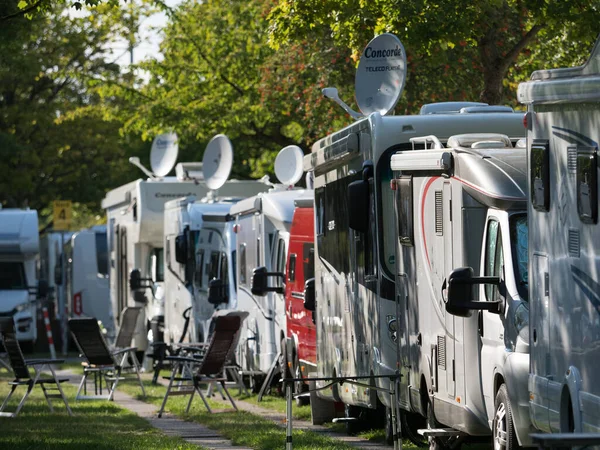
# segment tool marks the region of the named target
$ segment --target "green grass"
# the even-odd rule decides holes
[[[40,387],[35,387],[17,418],[0,417],[0,449],[23,450],[37,449],[62,450],[96,449],[103,450],[115,449],[132,450],[145,450],[149,449],[166,450],[176,449],[183,450],[198,449],[195,445],[188,444],[180,438],[168,437],[150,426],[147,421],[113,403],[105,401],[87,401],[74,403],[75,387],[66,383],[62,383],[74,416],[70,417],[60,399],[51,399],[56,412],[50,413]],[[14,411],[26,389],[19,386],[8,406],[7,411]],[[7,382],[10,379],[3,370],[0,376],[0,397],[3,401],[9,390]]]
[[[185,415],[185,409],[189,396],[177,397],[169,397],[166,410],[178,416],[201,423],[214,430],[230,440],[235,444],[262,450],[279,450],[285,447],[285,429],[271,421],[258,415],[243,411],[234,412],[230,404],[212,398],[207,401],[216,413],[211,414],[206,411],[200,398],[196,395],[189,414]],[[349,450],[354,448],[349,445],[311,431],[294,430],[293,437],[294,449],[303,450],[315,449],[332,450]],[[157,405],[161,404],[166,388],[162,386],[153,386],[147,380],[145,384],[147,396],[145,401]],[[119,385],[119,389],[142,400],[140,388],[133,383]]]

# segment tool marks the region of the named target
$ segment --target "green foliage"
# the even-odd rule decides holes
[[[109,188],[134,178],[135,170],[124,163],[129,155],[139,152],[142,143],[139,139],[123,137],[119,134],[121,123],[103,118],[98,112],[67,118],[74,110],[89,108],[98,102],[98,98],[86,87],[89,80],[109,74],[114,80],[121,76],[117,65],[107,60],[104,51],[116,34],[127,32],[121,24],[122,12],[104,5],[97,13],[84,18],[72,18],[65,14],[64,7],[54,10],[52,15],[36,16],[32,21],[22,17],[9,21],[5,27],[0,27],[0,87],[0,201],[4,206],[42,209],[57,199],[70,199],[83,205],[91,211],[92,216],[98,214],[103,193]]]
[[[338,44],[351,50],[356,59],[363,47],[373,36],[385,32],[394,32],[404,42],[409,58],[409,80],[406,90],[409,96],[403,104],[410,110],[414,108],[414,102],[457,99],[474,99],[478,96],[483,100],[496,103],[512,100],[513,92],[507,100],[503,91],[505,76],[510,75],[508,82],[510,87],[534,64],[538,68],[546,68],[560,62],[569,66],[581,62],[581,49],[589,49],[597,33],[597,24],[600,17],[600,6],[596,0],[581,0],[565,2],[541,2],[537,0],[476,0],[465,3],[452,0],[329,0],[325,2],[317,0],[280,0],[271,13],[270,43],[275,47],[310,38],[316,28],[327,27]]]

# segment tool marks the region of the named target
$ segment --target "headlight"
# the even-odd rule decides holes
[[[28,302],[17,305],[14,309],[15,313],[18,313],[23,311],[29,308],[30,304],[29,302]]]

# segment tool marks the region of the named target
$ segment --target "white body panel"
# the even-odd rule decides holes
[[[289,234],[294,208],[294,200],[305,192],[301,190],[275,190],[240,201],[232,206],[230,213],[234,218],[237,231],[237,249],[236,253],[237,269],[237,309],[249,312],[249,316],[244,323],[236,357],[242,369],[266,373],[280,350],[280,345],[286,334],[285,307],[284,294],[270,292],[264,297],[251,294],[252,273],[255,268],[265,266],[268,272],[285,272]]]
[[[36,210],[0,209],[0,272],[0,315],[14,317],[18,340],[33,344],[37,338],[37,306],[36,297],[33,293],[38,284],[36,269],[36,260],[39,250],[38,214]]]
[[[66,267],[66,288],[68,303],[69,318],[84,317],[94,317],[101,322],[107,333],[107,337],[111,342],[116,336],[112,306],[110,301],[108,272],[109,272],[107,245],[107,235],[106,226],[102,225],[76,232],[65,247]]]
[[[395,234],[393,194],[389,188],[391,178],[390,157],[397,150],[413,148],[408,139],[419,136],[436,135],[443,143],[454,134],[484,132],[508,134],[513,139],[523,134],[522,115],[509,113],[463,114],[440,114],[405,116],[382,116],[377,113],[317,142],[304,160],[305,170],[314,171],[316,236],[315,273],[316,282],[317,364],[319,377],[384,375],[395,373],[398,361],[397,346],[388,327],[390,320],[396,319],[395,282],[397,270],[395,263]],[[368,234],[356,233],[348,228],[347,188],[350,183],[361,178],[361,169],[364,161],[373,161],[374,175],[371,184],[371,228]],[[347,404],[375,408],[377,396],[386,406],[390,406],[389,396],[385,393],[351,387],[347,389],[319,391],[318,396],[340,400]],[[372,381],[380,387],[389,388],[389,380],[383,378]]]
[[[528,105],[530,128],[528,135],[528,155],[547,153],[549,165],[547,186],[532,171],[528,174],[530,185],[536,189],[530,193],[529,212],[530,243],[529,248],[530,295],[532,308],[531,321],[531,372],[529,381],[531,419],[535,427],[544,432],[600,432],[600,364],[597,359],[600,354],[600,254],[598,248],[600,229],[597,219],[598,185],[593,185],[594,173],[598,175],[597,156],[600,139],[600,39],[586,64],[580,67],[533,72],[532,81],[519,85],[518,100]],[[550,192],[547,208],[536,208],[532,199],[541,188]],[[596,218],[589,220],[582,218],[596,207]],[[594,154],[596,159],[586,174],[584,164],[589,164]]]

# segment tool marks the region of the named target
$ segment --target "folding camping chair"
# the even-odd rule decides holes
[[[224,375],[224,369],[230,352],[237,342],[243,321],[248,314],[247,312],[237,312],[237,314],[229,314],[216,317],[214,332],[206,349],[201,359],[186,357],[173,356],[167,358],[173,365],[169,382],[158,416],[161,417],[169,396],[178,395],[190,395],[186,410],[186,414],[189,410],[194,396],[197,391],[209,413],[213,413],[199,385],[206,383],[219,383],[220,387],[226,394],[233,407],[237,412],[237,407],[226,386],[227,379]],[[175,381],[179,384],[174,386]]]
[[[113,351],[124,351],[120,364],[123,368],[133,366],[137,368],[134,370],[139,370],[139,363],[136,356],[137,348],[131,346],[135,334],[138,317],[141,311],[141,307],[127,307],[123,309],[121,316],[121,323],[114,345]],[[128,359],[132,361],[130,366],[126,366]]]
[[[52,364],[59,364],[64,362],[64,360],[41,359],[25,361],[16,336],[13,319],[12,317],[0,318],[0,340],[7,352],[11,368],[15,375],[15,379],[7,383],[11,386],[11,390],[0,407],[0,417],[16,417],[21,410],[31,392],[37,384],[41,387],[51,412],[55,412],[54,411],[50,398],[61,398],[65,405],[69,415],[73,415],[61,387],[61,383],[69,381],[65,378],[58,379]],[[18,386],[27,386],[27,390],[14,412],[4,412],[4,410],[15,391]],[[47,366],[51,373],[51,378],[41,372]],[[28,367],[34,368],[34,376],[32,378]],[[58,391],[58,394],[51,394],[52,391]],[[55,386],[50,388],[46,385]]]
[[[92,318],[74,318],[69,320],[69,328],[83,356],[86,360],[84,366],[84,374],[76,395],[76,400],[95,399],[103,399],[112,400],[119,381],[124,380],[122,376],[123,366],[128,354],[135,348],[119,349],[112,351],[108,348],[96,319]],[[96,388],[94,395],[81,395],[81,391],[86,387],[87,380],[90,375],[94,375],[94,379],[100,379],[100,391]],[[147,396],[140,376],[139,365],[136,358],[133,357],[133,366],[144,397]],[[103,378],[108,389],[108,394],[104,395],[102,391],[102,380]],[[118,356],[121,356],[121,362],[117,362]]]

